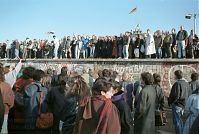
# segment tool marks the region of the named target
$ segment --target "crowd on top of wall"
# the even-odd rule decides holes
[[[43,58],[52,59],[75,58],[75,59],[84,58],[122,58],[126,59],[139,58],[180,58],[199,58],[199,43],[197,35],[191,30],[190,34],[181,26],[178,32],[173,28],[171,32],[167,31],[163,32],[158,29],[153,35],[148,28],[147,33],[139,34],[133,34],[130,32],[121,33],[120,36],[98,36],[94,35],[85,37],[80,35],[71,37],[72,36],[66,36],[59,40],[54,34],[52,41],[46,40],[40,40],[34,39],[32,40],[27,37],[25,41],[21,41],[15,40],[11,41],[7,40],[6,42],[0,44],[0,54],[1,58],[14,59],[14,58],[33,59],[39,59]]]

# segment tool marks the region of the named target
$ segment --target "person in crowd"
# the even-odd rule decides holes
[[[164,50],[164,57],[162,58],[172,58],[172,54],[171,50],[172,42],[173,42],[172,37],[169,33],[169,31],[166,31],[165,34],[165,36],[163,40],[163,46],[162,46]]]
[[[62,86],[68,85],[69,86],[62,89],[62,94],[64,94],[62,98],[63,98],[63,102],[59,112],[60,122],[61,134],[69,134],[73,132],[75,126],[75,122],[78,110],[79,104],[80,106],[81,101],[90,96],[90,91],[84,79],[79,75],[72,77],[70,81],[68,81],[66,85],[62,84]]]
[[[191,29],[190,34],[188,37],[188,43],[186,49],[186,56],[187,58],[191,58],[194,59],[194,45],[193,40],[195,36],[193,32],[193,29],[192,31]]]
[[[120,114],[119,118],[120,116],[121,128],[121,134],[132,134],[134,133],[133,124],[133,117],[131,111],[131,110],[128,105],[125,101],[125,95],[123,90],[122,92],[122,85],[118,82],[117,82],[114,80],[110,81],[113,83],[114,95],[112,97],[112,101],[118,109]]]
[[[83,43],[80,35],[79,36],[78,34],[77,39],[75,50],[75,58],[78,59],[80,58],[80,51],[82,47]]]
[[[162,49],[163,41],[160,30],[157,30],[154,34],[154,39],[156,51],[156,58],[161,59],[162,57]]]
[[[61,73],[59,75],[55,75],[52,77],[51,84],[52,87],[58,86],[60,83],[58,83],[62,80],[67,81],[69,79],[68,72],[68,68],[66,67],[62,67],[61,69]]]
[[[162,110],[163,112],[164,108],[164,96],[163,89],[162,89],[160,84],[161,80],[161,76],[159,74],[155,73],[153,75],[154,82],[153,85],[156,91],[157,100],[156,105],[156,110]]]
[[[189,97],[186,103],[185,108],[185,114],[187,115],[187,119],[185,123],[183,134],[189,134],[189,130],[190,130],[192,125],[196,118],[199,114],[199,104],[198,106],[199,102],[199,88],[198,86],[195,92],[195,93],[190,96]]]
[[[69,36],[67,36],[65,47],[66,48],[65,53],[66,57],[65,55],[66,58],[71,58],[71,37]]]
[[[5,82],[4,72],[4,68],[2,67],[0,67],[0,91],[2,95],[3,102],[5,110],[4,111],[4,116],[3,125],[0,133],[5,134],[3,133],[7,134],[8,132],[7,126],[8,124],[8,118],[9,110],[13,107],[14,103],[14,94],[12,90],[11,85]]]
[[[102,72],[103,79],[104,77],[107,81],[110,80],[111,74],[111,73],[108,69],[104,69]]]
[[[140,37],[140,57],[138,58],[143,58],[141,59],[145,58],[145,53],[146,39],[146,34],[145,34],[141,36]]]
[[[140,93],[144,86],[141,80],[139,80],[135,82],[134,85],[134,89],[133,94],[135,99],[134,100],[134,110],[137,106],[137,104]]]
[[[82,36],[82,43],[83,43],[81,48],[82,58],[84,59],[88,57],[88,53],[87,48],[89,40],[89,38],[87,35],[86,38]]]
[[[196,73],[192,73],[191,76],[191,80],[193,80],[189,82],[192,92],[193,94],[196,90],[197,88],[198,90],[199,86],[199,79],[198,81],[199,77],[199,74],[195,72]]]
[[[173,40],[171,48],[172,56],[172,58],[177,58],[177,51],[176,44],[177,46],[176,41],[176,30],[173,28],[172,27],[171,34]]]
[[[134,48],[135,46],[134,51],[135,58],[139,58],[140,56],[140,47],[141,43],[140,45],[141,38],[140,40],[140,35],[138,34],[136,38],[134,45],[135,44]]]
[[[60,45],[59,41],[56,37],[55,35],[53,36],[54,42],[53,40],[54,44],[54,59],[58,59],[58,50]]]
[[[6,81],[9,85],[10,83],[11,88],[12,88],[16,81],[17,75],[21,69],[22,67],[22,59],[20,59],[20,60],[16,66],[12,71],[10,67],[12,65],[8,63],[6,63],[5,62],[4,67],[5,79],[5,83]]]
[[[199,130],[199,126],[198,128],[199,124],[199,114],[193,123],[189,131],[189,134],[198,134]]]
[[[176,134],[182,134],[183,132],[183,125],[182,118],[184,110],[184,108],[188,98],[191,93],[191,89],[189,83],[184,80],[183,78],[183,74],[181,70],[176,70],[174,73],[176,81],[173,85],[171,89],[171,92],[169,96],[168,101],[169,106],[172,106],[173,121],[174,127],[175,125],[175,130]]]
[[[61,59],[65,58],[65,48],[66,50],[65,46],[66,42],[66,37],[62,38],[64,39],[59,40],[59,44],[58,53],[58,58]]]
[[[177,34],[176,38],[177,42],[178,57],[179,58],[186,58],[186,45],[185,40],[187,39],[188,35],[186,29],[185,31],[183,26],[180,26],[180,30]]]
[[[6,40],[6,50],[7,54],[6,52],[6,56],[9,60],[11,57],[11,42],[8,40]]]
[[[145,72],[141,74],[141,79],[144,84],[144,85],[143,89],[142,89],[138,99],[137,106],[135,111],[134,120],[135,120],[134,125],[135,123],[134,130],[135,134],[155,134],[155,118],[156,100],[156,91],[153,85],[153,76],[149,72]]]
[[[25,90],[24,91],[24,110],[25,128],[24,132],[27,133],[36,133],[33,131],[39,131],[38,127],[37,129],[36,126],[36,120],[39,114],[40,113],[38,112],[43,113],[47,112],[48,109],[47,104],[47,98],[48,90],[47,88],[43,86],[43,79],[45,75],[44,71],[38,69],[34,71],[33,78],[33,82],[27,86]],[[41,104],[41,108],[40,106]]]
[[[194,54],[194,58],[199,58],[199,39],[197,35],[195,33],[195,37],[193,39],[193,44]]]
[[[14,88],[14,91],[20,91],[24,90],[25,87],[33,82],[33,76],[35,69],[35,68],[30,66],[25,68],[24,68],[22,72],[22,76],[18,79],[17,80],[13,88]]]
[[[161,76],[159,74],[155,73],[153,75],[154,82],[153,85],[156,91],[156,112],[163,111],[164,111],[164,96],[163,89],[162,89],[160,84],[161,80]],[[158,126],[156,126],[156,133],[158,133],[160,129],[160,127]]]
[[[121,32],[120,37],[118,37],[117,43],[118,53],[118,57],[119,59],[123,57],[123,34]]]
[[[4,106],[2,93],[0,91],[0,133],[1,131],[4,120],[5,107]]]
[[[91,82],[90,79],[90,74],[89,76],[88,69],[87,68],[83,68],[82,72],[81,77],[83,77],[87,85],[90,87],[88,88],[92,88],[88,85],[92,85],[93,84],[89,82]]]
[[[128,32],[127,31],[123,37],[123,53],[124,59],[128,59],[129,57],[129,47],[131,39],[130,37],[130,33]]]
[[[17,103],[16,99],[19,99],[15,96],[15,102],[14,107],[10,110],[9,117],[8,117],[10,122],[8,123],[10,123],[8,127],[9,127],[9,133],[16,133],[13,131],[17,131],[13,128],[23,129],[25,121],[24,123],[24,107],[20,104]],[[33,76],[35,69],[35,68],[30,66],[25,68],[24,68],[22,72],[22,76],[19,78],[17,80],[14,86],[13,85],[13,90],[16,96],[17,91],[18,92],[22,94],[23,96],[25,91],[25,90],[27,86],[31,84],[33,81]]]
[[[118,38],[119,37],[115,36],[113,37],[112,46],[112,56],[109,58],[117,58],[118,56],[118,51],[117,47],[118,45],[117,44],[118,40],[117,42]]]
[[[134,91],[133,86],[134,88],[133,83],[130,79],[129,76],[130,75],[126,72],[125,71],[122,75],[122,81],[120,81],[121,84],[123,88],[125,95],[125,99],[131,110],[133,110],[133,89]]]
[[[73,38],[71,42],[71,57],[74,58],[75,58],[75,52],[77,41],[76,37],[74,35]]]
[[[90,48],[90,58],[94,58],[95,56],[96,51],[95,53],[95,47],[97,43],[97,36],[95,35],[93,35],[89,46]]]
[[[152,58],[150,57],[154,54],[156,54],[155,46],[154,39],[152,35],[153,34],[151,34],[149,29],[147,29],[147,34],[145,48],[145,57],[148,58]]]
[[[98,79],[94,84],[93,88],[92,89],[93,96],[86,99],[80,103],[80,107],[77,118],[77,123],[74,130],[74,133],[79,134],[88,134],[95,133],[104,134],[104,133],[108,134],[112,134],[112,133],[116,134],[120,134],[121,130],[121,129],[118,110],[114,104],[112,104],[111,97],[113,96],[113,92],[112,83],[108,82],[106,79],[102,78],[103,79]]]

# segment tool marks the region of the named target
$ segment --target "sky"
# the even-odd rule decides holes
[[[47,32],[54,31],[58,38],[69,35],[77,34],[86,35],[90,35],[94,34],[98,35],[118,35],[122,32],[129,31],[135,29],[136,25],[140,23],[140,29],[145,32],[147,29],[151,29],[152,33],[158,29],[163,30],[170,30],[175,27],[178,32],[180,25],[183,25],[188,32],[193,28],[193,20],[185,19],[185,15],[189,13],[199,13],[199,0],[0,0],[0,42],[7,39],[11,40],[16,39],[23,40],[27,37],[32,38],[43,39],[48,38]],[[134,7],[138,8],[136,12],[132,14],[128,14]],[[197,25],[197,30],[199,33],[199,25]]]

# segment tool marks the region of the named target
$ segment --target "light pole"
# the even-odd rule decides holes
[[[192,17],[194,21],[193,30],[193,35],[197,34],[196,28],[197,22],[197,17],[199,14],[197,13],[193,13],[195,14],[188,14],[184,17],[187,19],[192,19]]]

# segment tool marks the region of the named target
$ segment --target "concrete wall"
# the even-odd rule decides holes
[[[96,59],[76,60],[72,60],[68,59],[70,60],[26,60],[24,63],[25,66],[33,66],[37,68],[45,70],[49,68],[56,70],[58,72],[60,72],[61,67],[66,66],[73,72],[73,71],[80,72],[84,69],[92,69],[96,74],[98,70],[106,69],[110,69],[116,71],[121,75],[124,72],[128,72],[130,76],[133,81],[139,80],[140,76],[141,73],[147,71],[153,73],[159,73],[161,76],[162,80],[161,84],[164,89],[169,91],[172,85],[175,81],[174,76],[174,71],[179,69],[183,71],[184,77],[187,81],[191,81],[190,80],[191,73],[195,72],[199,72],[199,60],[181,60],[175,59],[169,60],[156,60],[146,59],[140,60],[142,59],[126,60],[120,60],[114,59],[116,60],[108,59]],[[17,62],[15,61],[1,61],[4,62]]]

